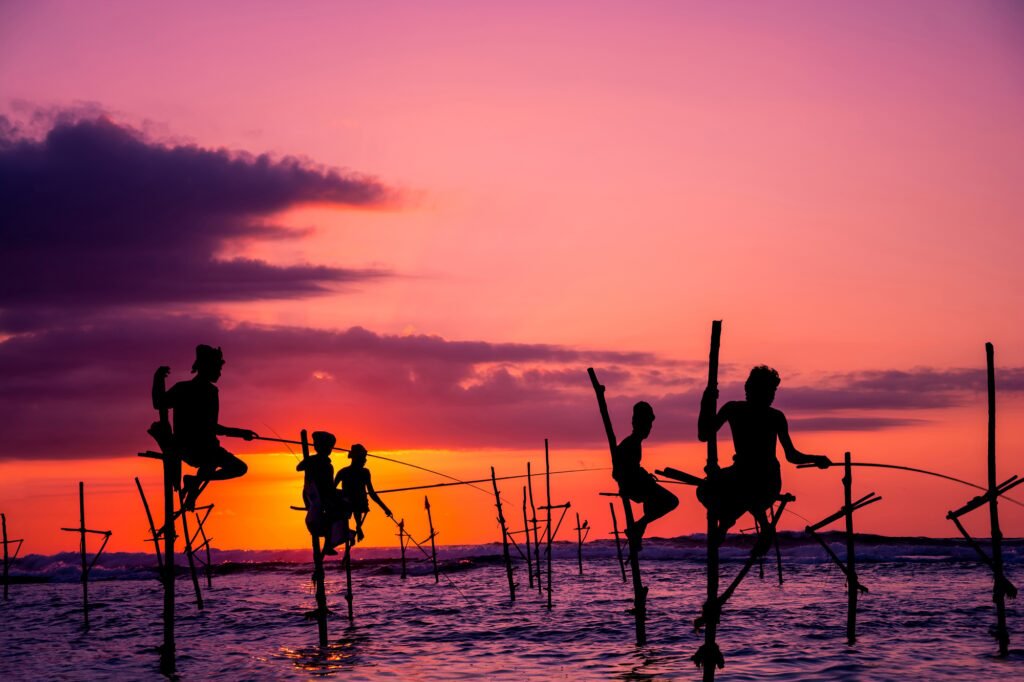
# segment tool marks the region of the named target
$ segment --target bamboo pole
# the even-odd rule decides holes
[[[146,515],[154,547],[158,562],[158,570],[163,571],[163,561],[159,541],[159,535],[156,529],[153,517],[146,497],[139,478],[135,476],[135,480]]]
[[[546,540],[547,552],[547,607],[550,611],[552,607],[552,533],[552,521],[551,512],[552,506],[550,482],[549,442],[545,437],[545,472],[546,494],[547,522]]]
[[[315,612],[318,628],[318,638],[319,646],[324,647],[328,645],[327,617],[328,611],[326,600],[324,557],[323,552],[328,541],[325,537],[323,543],[316,533],[311,532],[313,558],[314,564],[314,570],[312,578],[314,583],[316,607]],[[302,429],[300,433],[300,440],[303,462],[310,457],[308,434],[307,429]]]
[[[578,561],[579,575],[583,576],[583,563],[582,548],[586,536],[583,531],[586,530],[589,535],[589,524],[586,520],[581,523],[579,512],[576,512],[578,543]]]
[[[491,477],[498,515],[497,519],[500,525],[502,533],[503,555],[509,588],[510,597],[510,601],[515,602],[515,588],[512,564],[508,542],[508,533],[500,496],[497,485],[494,467],[492,465],[491,470]]]
[[[200,518],[198,513],[196,513],[198,532],[203,541],[203,546],[205,550],[206,560],[204,566],[204,571],[207,581],[208,588],[212,589],[212,578],[211,541],[207,536],[205,532],[204,525],[212,510],[213,506],[212,504],[207,507],[204,517]]]
[[[536,562],[536,573],[538,594],[542,594],[541,566],[539,530],[539,520],[537,517],[537,509],[535,505],[532,486],[531,462],[527,461],[527,486],[530,503],[534,542],[534,555]]]
[[[191,536],[188,526],[187,517],[187,512],[183,507],[180,514],[185,544],[185,551],[189,567],[191,581],[193,585],[198,610],[203,610],[204,606],[196,568]]]
[[[89,629],[88,604],[88,568],[86,552],[86,532],[84,494],[84,482],[79,482],[80,512],[80,542],[82,573],[81,577],[83,597],[83,609],[85,628]]]
[[[625,567],[625,561],[623,557],[619,531],[613,502],[609,502],[610,509],[613,525],[613,533],[615,540],[618,562],[621,572],[623,583],[627,582],[627,577]]]
[[[707,514],[707,599],[705,603],[703,616],[706,626],[704,643],[694,657],[694,662],[703,669],[703,682],[713,682],[716,668],[724,668],[724,659],[716,640],[719,617],[718,600],[719,569],[718,534],[718,520],[714,512],[715,501],[710,499]],[[717,320],[712,323],[707,391],[717,392],[719,356],[722,322]],[[714,478],[719,472],[716,431],[712,429],[707,441],[707,460],[705,471],[708,479]],[[714,401],[714,408],[717,413],[717,397]]]
[[[403,580],[407,579],[406,545],[404,523],[404,519],[398,522],[399,530],[400,551],[401,559],[401,573],[400,578]]]
[[[344,558],[344,563],[346,578],[346,590],[345,597],[347,604],[347,614],[349,622],[352,623],[354,619],[353,606],[352,568],[351,563],[351,551],[353,543],[350,538],[346,543]]]
[[[988,410],[987,449],[988,488],[991,493],[989,501],[991,546],[994,575],[993,598],[996,604],[997,620],[995,635],[998,642],[1000,658],[1008,656],[1009,634],[1006,626],[1005,585],[1002,551],[1002,535],[999,521],[996,470],[996,403],[994,361],[994,348],[992,343],[986,343]]]
[[[430,534],[431,550],[431,558],[435,580],[435,583],[439,583],[439,574],[437,560],[437,555],[435,541],[435,535],[436,535],[432,521],[431,506],[430,508],[429,498],[425,495],[425,507],[427,514]]]
[[[176,648],[174,624],[175,610],[175,564],[174,551],[175,531],[173,498],[175,488],[179,486],[175,476],[176,471],[180,472],[180,467],[170,460],[171,455],[165,452],[162,458],[164,479],[164,524],[163,528],[164,548],[163,576],[164,594],[163,627],[164,640],[160,652],[160,667],[163,674],[169,676],[176,672]],[[162,421],[166,421],[166,410],[161,410]]]
[[[844,493],[846,539],[848,588],[847,638],[849,646],[856,643],[856,619],[858,592],[857,585],[859,584],[856,571],[855,546],[853,523],[852,476],[851,452],[844,452],[844,475],[843,479]]]
[[[525,484],[522,489],[523,497],[522,507],[524,526],[524,535],[526,551],[526,558],[528,573],[529,588],[532,589],[534,585],[533,574],[533,570],[531,556],[531,544],[529,523],[527,513],[527,489]]]
[[[620,489],[618,494],[623,504],[624,517],[629,551],[628,559],[630,565],[634,595],[634,606],[632,610],[635,620],[636,641],[638,646],[646,645],[646,601],[648,589],[642,582],[638,554],[639,550],[636,544],[641,538],[635,538],[632,532],[635,522],[630,499]],[[606,388],[600,384],[592,367],[587,369],[596,395],[611,454],[614,456],[618,446],[604,394]]]
[[[782,561],[778,534],[774,534],[774,546],[777,562],[778,582],[781,587],[784,582]],[[773,504],[770,509],[771,515],[770,521],[774,524],[778,524],[776,517],[777,513]]]
[[[9,563],[8,540],[6,518],[5,514],[0,514],[0,520],[2,520],[3,559],[3,577],[4,599],[9,600]]]

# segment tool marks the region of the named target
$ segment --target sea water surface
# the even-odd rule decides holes
[[[690,658],[704,639],[692,629],[706,590],[701,539],[647,540],[641,557],[644,580],[650,586],[647,646],[635,646],[630,584],[623,582],[612,542],[587,543],[581,577],[574,544],[557,543],[553,563],[553,609],[546,609],[546,594],[530,589],[523,559],[515,560],[516,600],[511,604],[499,546],[441,547],[442,576],[436,584],[429,563],[410,554],[410,576],[402,581],[396,550],[354,550],[354,621],[346,619],[344,572],[336,558],[328,564],[329,647],[318,648],[316,624],[307,615],[314,607],[310,565],[304,552],[214,552],[213,588],[202,581],[205,610],[197,610],[191,582],[183,572],[177,582],[177,670],[182,680],[291,679],[511,680],[548,679],[700,680]],[[763,579],[756,566],[724,610],[718,638],[727,664],[719,680],[1024,680],[1024,620],[1015,601],[1007,602],[1012,655],[999,660],[990,630],[995,625],[991,574],[960,541],[861,538],[858,545],[859,571],[870,592],[860,597],[857,645],[846,645],[846,579],[817,545],[788,534],[782,540],[783,584],[779,586],[774,554],[766,559]],[[150,555],[114,553],[100,560],[90,581],[91,629],[83,630],[77,554],[50,557],[30,556],[18,561],[12,574],[25,581],[12,585],[10,601],[0,603],[0,679],[131,680],[159,679],[157,647],[161,640],[162,595]],[[739,568],[750,545],[741,541],[723,550],[723,586]],[[1024,582],[1024,542],[1007,543],[1007,574]],[[845,554],[837,536],[828,536],[841,556]]]

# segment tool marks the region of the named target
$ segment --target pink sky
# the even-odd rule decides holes
[[[581,358],[474,359],[462,384],[490,380],[495,367],[518,377],[530,369],[579,371],[579,408],[594,419],[594,447],[566,434],[574,459],[604,466],[600,427],[583,370],[594,353],[643,353],[676,384],[646,387],[639,375],[608,393],[653,398],[677,393],[701,376],[711,319],[725,319],[724,378],[735,382],[752,364],[771,363],[784,375],[778,403],[794,421],[823,415],[812,403],[786,403],[786,388],[844,384],[836,376],[871,371],[984,368],[983,342],[994,341],[1001,369],[1024,366],[1022,237],[1024,158],[1024,13],[1014,3],[907,2],[883,5],[855,3],[516,3],[304,3],[301,8],[265,3],[36,3],[0,6],[0,108],[22,123],[35,112],[89,106],[159,142],[301,157],[318,166],[368,174],[401,193],[399,202],[363,210],[299,203],[272,217],[273,224],[314,229],[301,240],[236,240],[221,252],[284,264],[386,269],[395,276],[350,284],[335,294],[301,299],[224,302],[150,309],[291,327],[343,330],[358,326],[383,337],[552,345],[581,351]],[[221,394],[230,423],[262,430],[257,418],[284,432],[325,426],[386,449],[445,451],[407,456],[454,475],[481,478],[492,464],[519,472],[528,454],[520,441],[502,450],[438,405],[418,409],[379,383],[389,378],[345,364],[325,388],[257,363],[236,345],[229,353]],[[973,388],[945,406],[904,408],[896,416],[921,421],[879,429],[796,431],[795,442],[806,450],[921,466],[983,481],[984,397]],[[135,505],[131,475],[150,471],[133,459],[88,459],[77,472],[39,477],[22,464],[32,453],[10,448],[0,453],[0,507],[34,538],[32,551],[54,551],[74,544],[51,527],[74,521],[40,512],[23,488],[97,482],[97,515],[111,519],[118,500]],[[864,474],[864,483],[887,499],[863,514],[864,531],[949,536],[945,512],[973,494],[929,480]],[[251,478],[223,485],[223,507],[240,515],[263,487],[284,499],[300,485],[278,465],[252,466]],[[658,423],[644,456],[652,463],[699,470],[702,451],[684,426]],[[805,517],[822,517],[839,505],[838,472],[818,476],[789,469],[784,475]],[[1000,473],[1024,471],[1021,389],[1000,395]],[[287,522],[278,515],[232,521],[221,546],[304,546],[300,526],[253,540],[254,527]],[[561,490],[605,529],[609,479],[565,478]],[[685,490],[684,504],[651,533],[667,535],[700,531],[700,509]],[[557,422],[534,432],[529,411],[495,403],[495,433],[502,413],[521,415],[525,441],[559,440]],[[489,520],[489,502],[478,493],[450,492],[436,501]],[[491,524],[450,518],[450,541],[491,541]],[[69,398],[50,416],[68,433],[92,434],[77,421],[84,408]],[[139,368],[170,363],[183,379],[195,338],[174,357],[139,357]],[[103,446],[126,454],[149,446],[141,431],[119,433]],[[114,548],[139,549],[139,529],[124,521]],[[275,392],[283,401],[260,408],[247,392],[254,386]],[[1020,536],[1024,514],[1006,505],[1005,533]],[[868,405],[840,416],[894,416],[889,407]],[[149,369],[137,373],[142,421]]]

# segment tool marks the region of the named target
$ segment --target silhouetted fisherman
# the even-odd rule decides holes
[[[631,500],[643,504],[644,515],[625,531],[637,549],[641,549],[642,539],[649,524],[667,514],[678,506],[678,498],[658,483],[654,476],[645,470],[640,464],[642,456],[642,441],[649,436],[655,419],[653,409],[649,403],[640,401],[633,406],[632,433],[622,440],[616,448],[613,457],[613,468],[612,475],[618,484],[620,492]]]
[[[170,390],[165,390],[165,380],[171,369],[162,365],[155,373],[152,394],[154,409],[173,409],[173,443],[175,450],[184,462],[198,469],[195,476],[187,475],[183,476],[182,507],[187,510],[193,509],[201,484],[205,481],[233,479],[244,475],[248,468],[244,462],[221,446],[217,436],[222,435],[251,440],[258,435],[253,430],[223,426],[218,423],[219,409],[218,389],[214,384],[218,381],[225,363],[221,349],[199,344],[196,348],[196,359],[191,370],[196,376],[190,380],[176,383]]]
[[[781,490],[781,470],[776,454],[776,442],[781,443],[787,460],[794,464],[812,464],[826,469],[831,463],[827,456],[803,454],[794,447],[790,437],[786,417],[781,411],[771,407],[780,381],[779,372],[762,364],[753,368],[745,384],[746,400],[726,402],[716,415],[713,410],[718,391],[708,388],[703,396],[698,423],[698,439],[704,443],[728,421],[732,433],[735,451],[732,465],[721,470],[697,487],[697,497],[706,507],[713,508],[718,521],[718,543],[723,540],[727,532],[743,514],[749,512],[756,520],[761,532],[754,550],[756,554],[764,554],[775,536],[765,511],[776,501]]]
[[[363,539],[362,525],[365,515],[369,510],[368,497],[374,501],[384,512],[390,518],[394,517],[392,512],[375,492],[372,484],[370,471],[365,466],[367,459],[367,452],[364,446],[360,444],[353,444],[347,457],[353,460],[350,465],[341,469],[335,477],[335,486],[341,485],[338,495],[346,521],[350,515],[355,517],[356,527],[355,531],[358,541]]]
[[[340,507],[341,500],[335,495],[334,478],[334,470],[331,454],[336,442],[335,436],[329,432],[317,431],[312,434],[312,438],[315,454],[299,462],[295,470],[305,472],[303,496],[307,512],[305,520],[308,529],[312,535],[326,538],[324,553],[330,555],[338,554],[333,548],[347,540],[347,525],[344,521],[343,511]],[[343,528],[334,528],[337,522]]]

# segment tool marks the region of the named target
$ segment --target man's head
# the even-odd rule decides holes
[[[326,456],[330,455],[336,443],[336,438],[332,433],[321,431],[317,431],[312,434],[312,438],[314,449],[317,454]]]
[[[632,425],[633,433],[643,439],[649,436],[655,417],[653,410],[650,404],[644,401],[640,401],[635,404],[633,408]]]
[[[365,464],[368,455],[367,451],[363,445],[357,443],[352,445],[348,455],[349,458],[353,460],[353,464],[361,465]]]
[[[225,363],[222,351],[220,347],[215,348],[205,344],[201,344],[196,347],[196,358],[191,371],[198,374],[199,376],[212,382],[216,382],[220,378],[222,368]]]
[[[745,384],[746,398],[748,402],[760,405],[768,406],[772,404],[777,389],[781,381],[779,374],[776,370],[765,365],[753,367]]]

